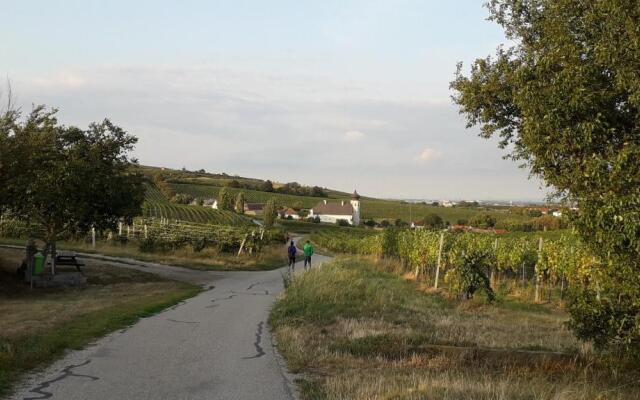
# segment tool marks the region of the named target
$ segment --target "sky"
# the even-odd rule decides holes
[[[513,162],[505,160],[495,141],[478,138],[476,128],[466,129],[464,118],[450,99],[449,85],[459,60],[467,65],[476,58],[487,56],[506,40],[500,27],[488,20],[483,0],[305,1],[110,1],[0,0],[0,77],[10,80],[17,102],[25,113],[36,103],[58,108],[61,123],[82,127],[106,117],[140,139],[134,152],[141,164],[175,168],[200,169],[285,182],[292,181],[389,198],[541,200],[544,196],[540,183]]]

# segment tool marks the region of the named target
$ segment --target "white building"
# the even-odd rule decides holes
[[[211,199],[206,199],[203,201],[203,205],[206,207],[210,207],[214,209],[218,209],[218,203],[217,199],[213,198],[209,198]]]
[[[335,223],[339,220],[345,220],[350,224],[356,226],[360,225],[360,197],[356,190],[354,191],[349,202],[343,200],[339,202],[330,202],[324,200],[311,209],[309,217],[319,217],[321,222]]]

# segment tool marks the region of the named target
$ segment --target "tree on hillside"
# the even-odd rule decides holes
[[[218,196],[218,209],[225,211],[234,211],[235,202],[232,193],[225,187],[220,189]]]
[[[274,190],[272,182],[269,180],[267,180],[263,182],[260,188],[261,191],[269,192],[273,192]]]
[[[275,220],[277,216],[277,209],[275,199],[270,199],[265,205],[263,213],[264,223],[265,228],[271,228],[274,224]]]
[[[444,227],[445,225],[443,220],[439,215],[434,213],[430,213],[423,218],[421,222],[426,228],[435,229],[440,229]]]
[[[12,215],[39,226],[35,236],[45,241],[44,255],[56,253],[56,242],[64,235],[87,232],[92,228],[99,230],[114,229],[120,219],[130,223],[134,216],[140,215],[144,195],[143,176],[137,172],[137,162],[128,155],[138,139],[106,120],[100,123],[91,123],[87,130],[59,125],[55,116],[56,110],[47,111],[43,106],[37,106],[24,121],[19,112],[5,112],[1,118],[0,135],[3,143],[3,165],[9,177],[3,186],[5,192],[3,196]]]
[[[235,204],[235,211],[240,214],[244,214],[245,201],[245,197],[244,192],[239,192],[236,197]]]
[[[577,205],[579,209],[573,217],[573,223],[584,240],[602,261],[598,268],[583,272],[588,275],[573,282],[570,308],[573,329],[581,338],[592,339],[600,347],[608,345],[640,354],[640,142],[640,32],[637,28],[640,20],[640,9],[635,1],[619,0],[493,0],[488,4],[492,19],[503,26],[514,47],[499,49],[495,56],[476,60],[467,76],[460,65],[451,86],[456,92],[454,100],[467,117],[469,126],[479,125],[481,137],[500,137],[500,147],[510,149],[510,157],[526,164],[534,174],[556,189],[557,197]]]
[[[469,221],[469,225],[478,228],[491,228],[495,227],[496,223],[496,218],[488,214],[479,214],[472,217]]]
[[[240,188],[241,186],[240,182],[237,180],[233,179],[227,183],[227,187],[234,188]]]

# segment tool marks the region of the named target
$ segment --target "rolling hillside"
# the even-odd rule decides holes
[[[525,220],[524,216],[511,214],[506,207],[500,208],[493,207],[489,209],[480,207],[468,208],[460,207],[448,208],[422,204],[410,204],[398,201],[362,198],[362,218],[367,219],[374,219],[378,220],[385,219],[394,220],[399,218],[405,221],[413,220],[417,221],[429,214],[434,213],[439,215],[446,221],[453,223],[460,219],[468,219],[479,213],[487,213],[493,215],[497,220],[506,219]],[[310,208],[323,200],[336,201],[340,199],[349,200],[350,194],[337,195],[335,191],[327,198],[300,196],[243,189],[227,188],[233,194],[244,192],[248,202],[258,202],[263,203],[274,197],[279,205],[292,207],[297,205],[305,208]],[[171,183],[170,186],[178,193],[185,193],[197,198],[216,198],[221,187],[211,185],[180,183]]]
[[[232,212],[215,210],[208,207],[174,204],[168,201],[156,187],[149,184],[147,187],[145,203],[143,207],[143,216],[148,217],[174,219],[202,223],[209,223],[222,225],[243,226],[253,225],[250,219]]]

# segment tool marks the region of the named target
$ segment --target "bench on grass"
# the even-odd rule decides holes
[[[56,266],[75,266],[78,272],[82,272],[80,267],[86,265],[78,261],[76,254],[71,252],[59,252],[56,256]]]

